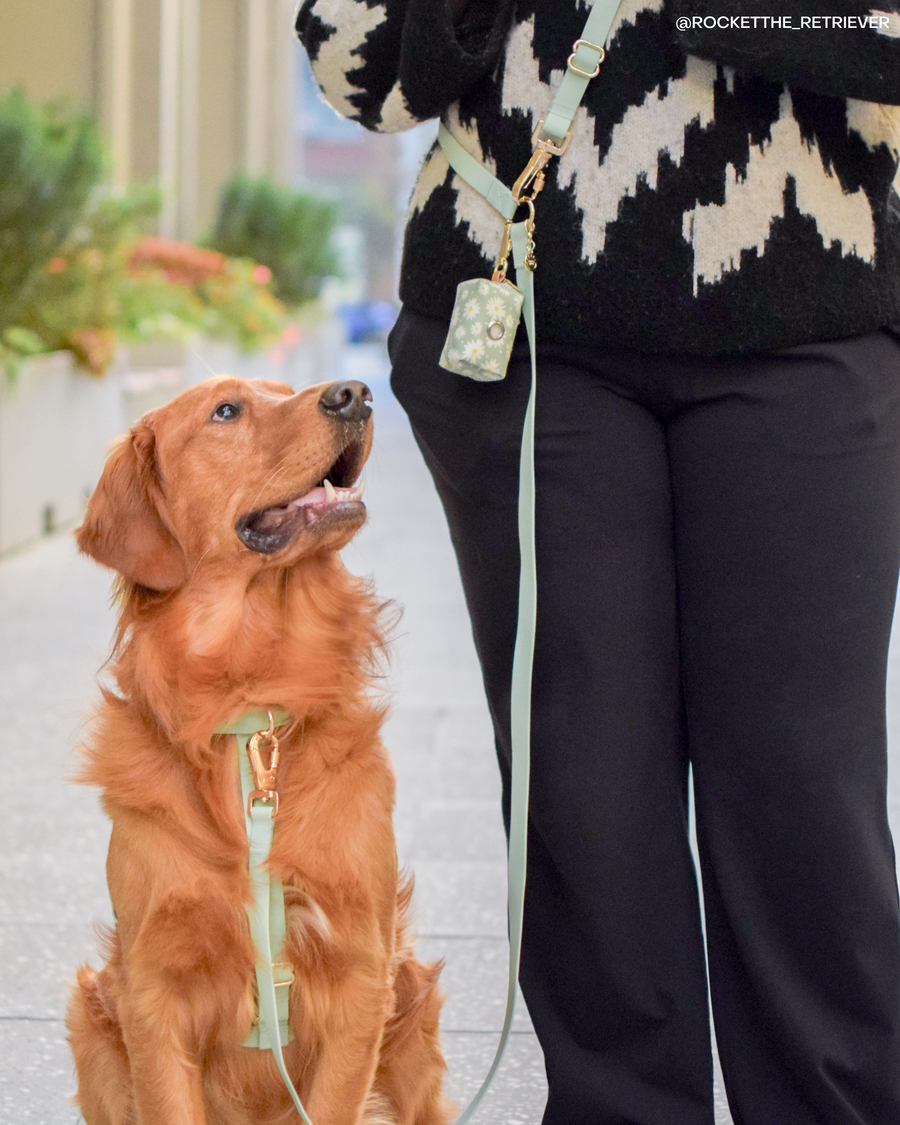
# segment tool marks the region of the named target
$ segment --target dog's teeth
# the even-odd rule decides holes
[[[363,496],[365,489],[365,480],[361,479],[355,487],[356,497],[357,500],[361,500]]]
[[[328,502],[334,502],[336,499],[336,490],[329,480],[326,477],[323,482],[326,498]]]

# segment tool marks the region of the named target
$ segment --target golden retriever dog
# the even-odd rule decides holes
[[[256,1016],[254,953],[246,910],[251,897],[246,830],[233,737],[213,732],[251,708],[283,708],[291,720],[280,728],[279,802],[269,868],[285,887],[292,1041],[284,1047],[285,1062],[314,1125],[445,1125],[452,1109],[441,1092],[445,1067],[438,1039],[438,967],[415,960],[406,933],[409,886],[399,876],[392,822],[395,778],[378,734],[383,714],[367,692],[380,646],[379,607],[364,584],[345,570],[337,554],[366,519],[357,480],[371,444],[371,394],[361,382],[324,384],[295,393],[285,384],[217,376],[142,418],[112,451],[77,536],[80,549],[117,573],[120,614],[111,667],[118,690],[106,690],[87,745],[81,781],[99,786],[113,826],[106,872],[116,917],[102,970],[80,969],[67,1021],[78,1074],[77,1101],[89,1125],[241,1125],[299,1121],[270,1051],[242,1046]]]

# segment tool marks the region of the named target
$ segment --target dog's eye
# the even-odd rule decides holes
[[[210,421],[217,422],[232,422],[238,419],[242,413],[242,406],[239,404],[226,402],[219,405],[211,415]]]

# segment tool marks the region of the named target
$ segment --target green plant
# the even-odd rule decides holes
[[[44,351],[63,349],[72,350],[82,364],[99,374],[111,362],[117,338],[128,332],[123,316],[129,282],[127,271],[130,248],[153,223],[159,208],[159,194],[153,186],[143,186],[117,196],[96,190],[69,235],[52,258],[34,276],[25,301],[19,307],[16,326],[7,329],[2,339],[12,353],[24,353],[18,335],[23,328],[42,342]]]
[[[33,107],[20,89],[0,93],[0,336],[20,322],[21,314],[48,265],[65,244],[82,215],[89,197],[104,176],[106,161],[96,126],[88,116],[67,119],[58,107]]]
[[[70,350],[84,367],[99,375],[110,365],[118,342],[185,337],[197,332],[234,341],[247,351],[278,340],[284,326],[284,306],[271,292],[272,269],[253,261],[150,235],[161,205],[158,189],[148,184],[117,195],[101,184],[107,162],[94,124],[85,117],[66,120],[57,108],[33,108],[19,90],[0,94],[0,362],[12,374],[25,357],[59,349]]]
[[[294,307],[317,297],[323,278],[336,272],[337,260],[329,242],[338,216],[336,206],[316,196],[276,184],[267,178],[250,178],[241,174],[228,182],[222,192],[217,220],[208,244],[226,255],[251,259],[268,267],[272,272],[273,293],[287,306]]]
[[[284,307],[270,292],[271,271],[266,267],[186,243],[146,234],[158,211],[159,195],[154,187],[142,187],[117,197],[97,191],[58,252],[36,275],[15,324],[8,327],[0,338],[0,356],[10,371],[29,355],[60,349],[71,350],[85,368],[100,375],[112,361],[117,343],[169,338],[183,339],[199,331],[215,338],[230,340],[249,351],[277,340],[284,326]]]
[[[247,351],[275,341],[284,327],[284,306],[273,295],[269,287],[271,272],[268,268],[250,261],[228,257],[220,252],[173,240],[145,237],[131,249],[128,264],[128,280],[122,287],[121,327],[126,338],[134,340],[171,336],[182,337],[199,330],[212,337],[231,340]]]

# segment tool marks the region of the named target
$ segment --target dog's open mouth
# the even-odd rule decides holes
[[[364,482],[353,483],[361,468],[364,455],[363,442],[358,442],[347,447],[323,477],[313,488],[301,495],[275,505],[252,512],[240,519],[235,529],[239,537],[250,550],[265,554],[272,554],[284,548],[301,532],[314,527],[318,530],[349,520],[357,521],[366,509],[362,501]]]

